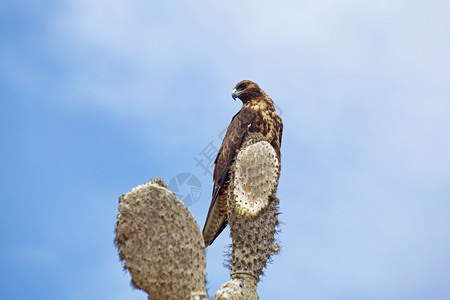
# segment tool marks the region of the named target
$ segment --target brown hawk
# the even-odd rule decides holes
[[[227,201],[231,167],[247,135],[251,133],[260,133],[264,138],[275,150],[279,164],[281,161],[281,156],[280,149],[282,137],[283,123],[276,111],[272,99],[255,83],[248,80],[243,80],[236,85],[232,92],[233,99],[239,98],[243,104],[242,108],[232,119],[229,125],[225,136],[215,161],[215,167],[213,175],[213,179],[214,185],[212,193],[212,198],[205,224],[203,230],[203,235],[206,248],[212,243],[228,224],[227,217]]]

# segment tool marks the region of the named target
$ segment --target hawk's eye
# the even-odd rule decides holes
[[[239,85],[237,89],[238,91],[242,91],[247,87],[247,83],[243,83]]]

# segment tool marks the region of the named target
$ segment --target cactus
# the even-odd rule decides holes
[[[215,295],[213,299],[257,299],[256,286],[271,255],[279,252],[279,246],[275,241],[278,223],[278,200],[275,196],[278,182],[280,167],[275,151],[271,145],[264,140],[261,134],[257,133],[248,136],[242,146],[232,167],[228,200],[227,205],[227,213],[232,241],[231,248],[231,256],[229,264],[231,268],[231,280],[224,284]]]
[[[124,262],[124,268],[129,271],[132,278],[132,285],[148,293],[148,299],[207,299],[206,288],[205,248],[199,226],[187,208],[167,187],[161,179],[154,178],[148,183],[134,188],[119,199],[119,210],[117,218],[115,243],[118,247],[120,259]],[[228,219],[232,241],[229,264],[231,268],[230,281],[222,285],[213,298],[217,300],[232,299],[258,299],[256,286],[271,255],[280,251],[275,239],[278,223],[278,200],[275,196],[278,182],[280,167],[275,151],[269,143],[265,142],[261,134],[251,134],[245,140],[232,167],[227,205]]]
[[[116,234],[115,243],[119,250],[120,259],[124,262],[124,268],[128,270],[132,278],[132,285],[147,292],[149,299],[206,299],[206,282],[204,241],[199,228],[194,218],[187,208],[167,187],[161,179],[153,179],[148,183],[134,188],[119,199],[119,212],[117,218]]]

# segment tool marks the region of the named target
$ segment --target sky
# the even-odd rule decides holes
[[[212,178],[195,158],[207,163],[208,149],[220,146],[222,133],[242,104],[231,99],[231,89],[242,79],[254,80],[275,101],[284,123],[281,175],[278,192],[281,213],[280,254],[274,257],[257,288],[261,299],[358,300],[386,299],[450,299],[450,21],[450,2],[444,0],[390,1],[323,0],[307,1],[158,1],[79,0],[7,1],[0,2],[0,178],[2,216],[0,220],[0,285],[4,299],[146,299],[146,293],[131,288],[129,274],[123,271],[113,241],[119,196],[157,176],[168,182],[187,172],[200,190],[188,206],[202,228],[210,202]],[[228,229],[207,250],[207,285],[210,296],[229,279],[229,271],[223,267],[224,254],[230,241]],[[190,188],[186,184],[179,187],[184,196]]]

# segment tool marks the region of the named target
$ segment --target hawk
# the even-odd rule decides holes
[[[212,198],[205,224],[203,230],[203,237],[207,248],[217,237],[224,229],[228,225],[227,214],[227,203],[228,191],[231,167],[247,135],[254,133],[260,133],[264,138],[275,150],[279,164],[281,161],[281,156],[280,149],[282,137],[283,123],[276,111],[272,99],[255,83],[248,80],[243,80],[236,85],[232,92],[232,99],[239,98],[243,104],[241,110],[232,118],[219,151],[215,160],[215,168],[213,174],[213,180],[214,184],[212,194]]]

